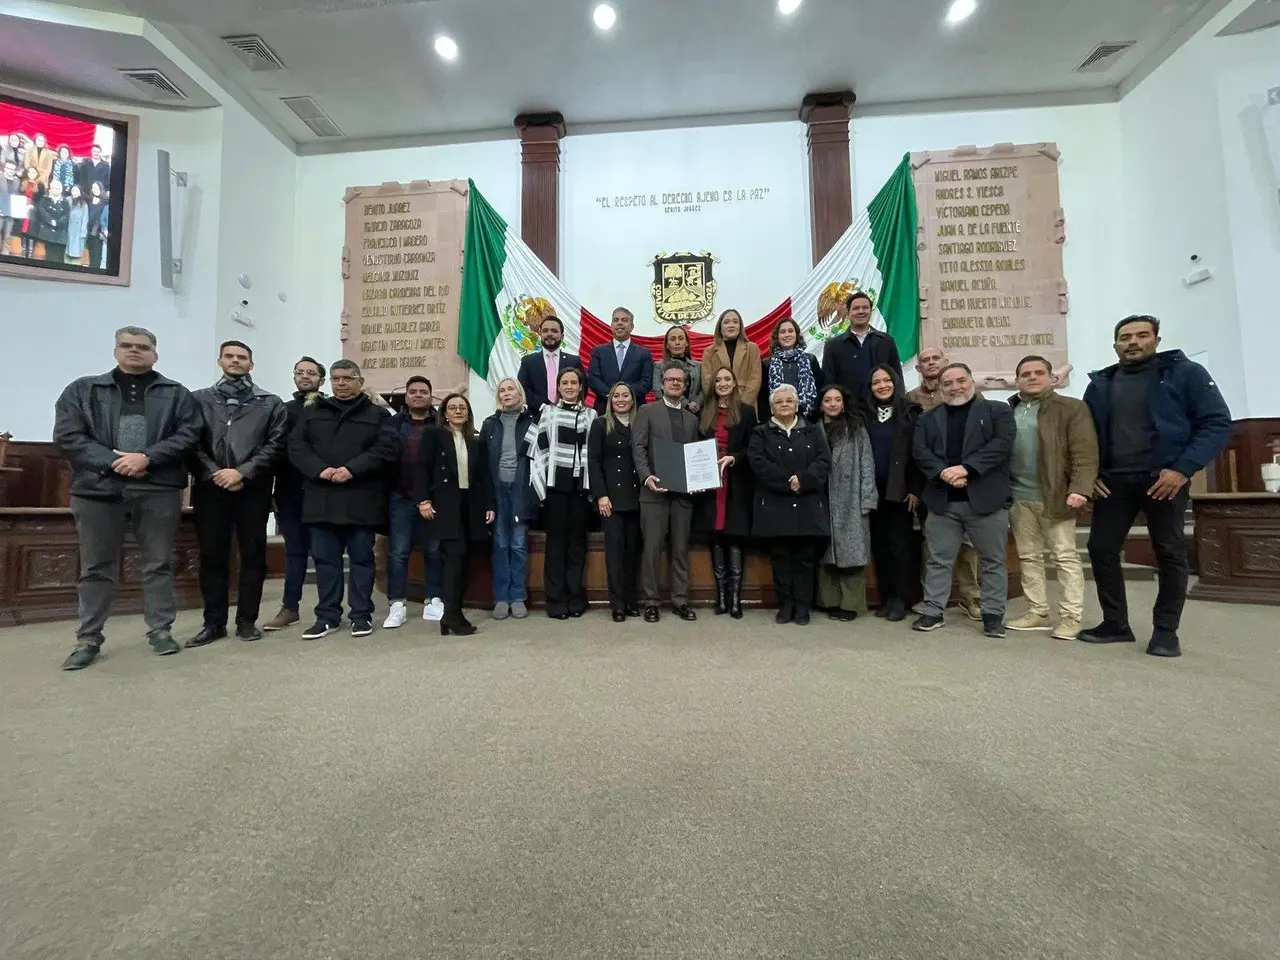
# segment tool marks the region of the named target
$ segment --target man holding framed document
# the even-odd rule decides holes
[[[668,545],[671,574],[671,602],[674,613],[684,621],[696,621],[696,612],[688,605],[689,545],[694,509],[693,493],[719,486],[719,470],[713,440],[708,454],[704,448],[708,442],[696,443],[699,436],[699,420],[684,404],[687,370],[677,362],[668,362],[661,368],[661,402],[643,406],[636,412],[632,433],[634,465],[641,482],[640,507],[643,548],[642,565],[644,620],[649,623],[659,622],[659,567],[664,543]]]

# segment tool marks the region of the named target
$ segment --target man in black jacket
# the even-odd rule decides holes
[[[181,511],[182,492],[187,482],[186,458],[198,443],[202,425],[197,407],[186,387],[161,375],[154,368],[157,358],[155,335],[141,327],[124,327],[115,333],[116,368],[103,375],[78,378],[66,387],[56,403],[53,438],[71,467],[71,509],[77,525],[80,562],[78,589],[80,619],[76,646],[63,665],[64,670],[82,670],[95,660],[104,641],[103,629],[111,611],[125,532],[131,529],[141,548],[145,619],[150,645],[161,656],[179,652],[170,631],[177,612],[174,591],[174,542]]]
[[[978,397],[970,368],[955,362],[943,370],[939,381],[944,403],[918,417],[912,453],[927,482],[921,497],[929,511],[924,528],[929,554],[921,616],[912,624],[916,631],[931,631],[943,625],[943,612],[951,593],[952,573],[962,539],[967,533],[978,554],[981,571],[981,597],[984,633],[991,638],[1005,636],[1003,620],[1007,602],[1007,565],[1008,509],[1011,498],[1010,462],[1017,425],[1010,405]]]
[[[880,365],[888,365],[902,382],[902,366],[896,344],[889,334],[870,328],[873,306],[870,296],[861,290],[848,297],[845,308],[850,322],[849,330],[828,342],[823,351],[822,373],[824,385],[838,384],[846,389],[851,396],[860,398],[867,395],[871,370]]]
[[[256,625],[267,568],[267,522],[271,507],[273,471],[285,444],[286,413],[283,401],[254,384],[252,350],[241,341],[225,341],[220,347],[218,363],[224,375],[211,387],[193,392],[205,425],[193,468],[196,479],[192,497],[200,555],[200,582],[204,605],[204,627],[186,643],[187,648],[203,646],[227,635],[230,550],[233,530],[237,539],[240,569],[237,599],[236,636],[248,642],[262,638]]]
[[[583,370],[581,359],[576,355],[562,351],[563,325],[558,317],[548,316],[541,321],[539,332],[541,340],[541,350],[522,358],[517,380],[525,392],[527,408],[536,418],[540,417],[543,406],[554,406],[557,401],[556,386],[560,371],[571,366]]]
[[[333,397],[315,396],[307,402],[304,414],[289,438],[289,458],[303,477],[303,521],[311,527],[311,548],[316,570],[318,595],[315,624],[301,635],[308,640],[322,638],[337,629],[342,617],[343,553],[350,559],[349,611],[353,638],[372,634],[375,532],[387,524],[386,480],[390,466],[399,459],[399,442],[390,411],[372,402],[364,392],[364,380],[356,363],[341,359],[329,368]]]
[[[276,616],[262,625],[265,631],[281,630],[300,622],[299,608],[310,555],[310,529],[302,520],[303,498],[303,478],[288,457],[288,440],[301,418],[309,398],[318,394],[325,381],[324,367],[311,356],[304,356],[294,365],[293,374],[295,389],[293,397],[284,404],[286,419],[284,444],[275,471],[274,506],[277,530],[285,542],[285,576],[282,605]]]

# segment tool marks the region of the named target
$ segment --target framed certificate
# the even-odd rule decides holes
[[[653,438],[650,450],[652,471],[660,478],[663,487],[671,492],[687,494],[717,489],[721,486],[721,479],[716,441],[712,439],[683,444],[661,438]]]

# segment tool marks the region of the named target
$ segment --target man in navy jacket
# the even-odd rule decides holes
[[[1159,589],[1153,612],[1153,630],[1147,654],[1172,658],[1181,654],[1177,631],[1187,591],[1188,563],[1184,531],[1189,479],[1223,451],[1230,438],[1232,422],[1228,407],[1208,371],[1177,350],[1158,352],[1160,320],[1150,316],[1130,316],[1116,325],[1114,348],[1121,362],[1092,374],[1084,398],[1093,416],[1099,440],[1100,464],[1088,548],[1104,619],[1097,627],[1081,632],[1080,640],[1092,643],[1133,642],[1135,637],[1129,623],[1121,559],[1124,542],[1139,511],[1144,513],[1158,568]]]
[[[611,326],[614,337],[610,342],[598,346],[592,351],[587,374],[588,384],[595,396],[594,406],[598,414],[603,415],[607,407],[609,390],[618,382],[626,382],[631,388],[639,404],[643,404],[652,387],[653,359],[648,349],[632,342],[631,335],[634,325],[634,316],[625,306],[613,310]]]

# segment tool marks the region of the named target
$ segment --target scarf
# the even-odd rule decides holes
[[[234,377],[224,376],[213,386],[213,390],[221,396],[227,406],[234,407],[244,404],[254,393],[254,383],[248,374],[241,377]]]
[[[877,400],[875,404],[875,410],[878,423],[885,423],[891,419],[895,413],[895,406],[894,399],[891,397],[887,403],[883,403]]]
[[[798,383],[796,387],[799,399],[799,410],[802,417],[808,418],[817,407],[817,385],[814,379],[812,365],[809,361],[807,352],[797,347],[776,351],[770,358],[768,387],[770,397],[774,390],[786,382],[783,377],[784,364],[795,362],[798,372]]]

